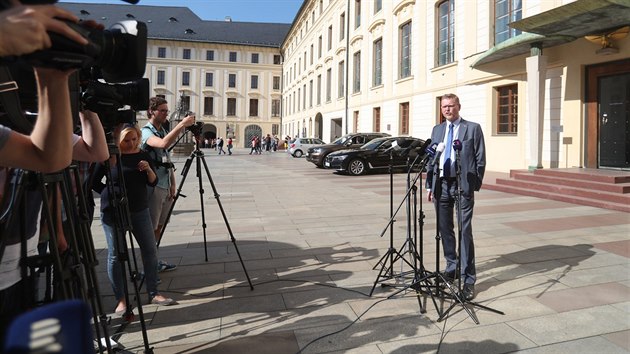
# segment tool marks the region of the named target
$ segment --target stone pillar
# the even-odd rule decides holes
[[[530,171],[542,168],[543,123],[544,119],[545,82],[546,76],[547,58],[542,55],[542,43],[534,43],[531,48],[531,56],[526,58],[527,79],[528,89],[528,107],[530,154],[530,164],[528,168]]]

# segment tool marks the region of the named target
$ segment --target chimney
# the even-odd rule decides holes
[[[232,18],[230,16],[226,16],[224,21],[227,22],[232,22]]]

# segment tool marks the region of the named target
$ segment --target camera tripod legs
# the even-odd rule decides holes
[[[203,164],[204,169],[213,191],[213,194],[216,200],[226,227],[237,254],[251,290],[255,289],[254,288],[238,248],[230,225],[220,199],[220,197],[212,178],[203,153],[199,148],[198,143],[195,149],[190,155],[186,161],[182,173],[182,177],[175,196],[168,213],[164,227],[162,229],[160,239],[164,232],[176,203],[179,198],[183,186],[191,166],[194,158],[196,165],[196,172],[198,180],[200,199],[200,205],[202,216],[202,223],[205,257],[206,263],[208,260],[207,247],[205,214],[204,199],[204,191],[203,187],[201,165]]]

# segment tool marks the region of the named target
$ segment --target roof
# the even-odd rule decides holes
[[[520,35],[498,44],[481,54],[471,66],[475,68],[480,65],[528,53],[532,45],[538,44],[545,48],[567,43],[583,36],[601,33],[630,23],[630,0],[577,0],[577,1],[510,23],[510,27],[523,31]]]
[[[209,21],[200,19],[196,14],[186,7],[115,4],[61,3],[57,5],[72,12],[83,20],[92,19],[102,24],[107,28],[118,22],[128,20],[135,20],[143,22],[147,25],[149,39],[159,39],[204,42],[270,47],[280,47],[291,25],[290,24],[222,21]]]

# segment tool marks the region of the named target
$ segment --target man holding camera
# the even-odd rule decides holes
[[[159,242],[160,235],[176,193],[176,182],[170,155],[167,149],[176,141],[179,134],[195,123],[195,115],[185,116],[170,132],[163,125],[167,121],[169,110],[167,101],[161,97],[152,97],[149,104],[148,115],[149,121],[142,129],[142,149],[148,152],[154,160],[156,167],[156,173],[158,177],[158,184],[149,191],[149,206],[155,234],[156,242]],[[177,266],[159,260],[158,267],[159,272],[174,270]]]

